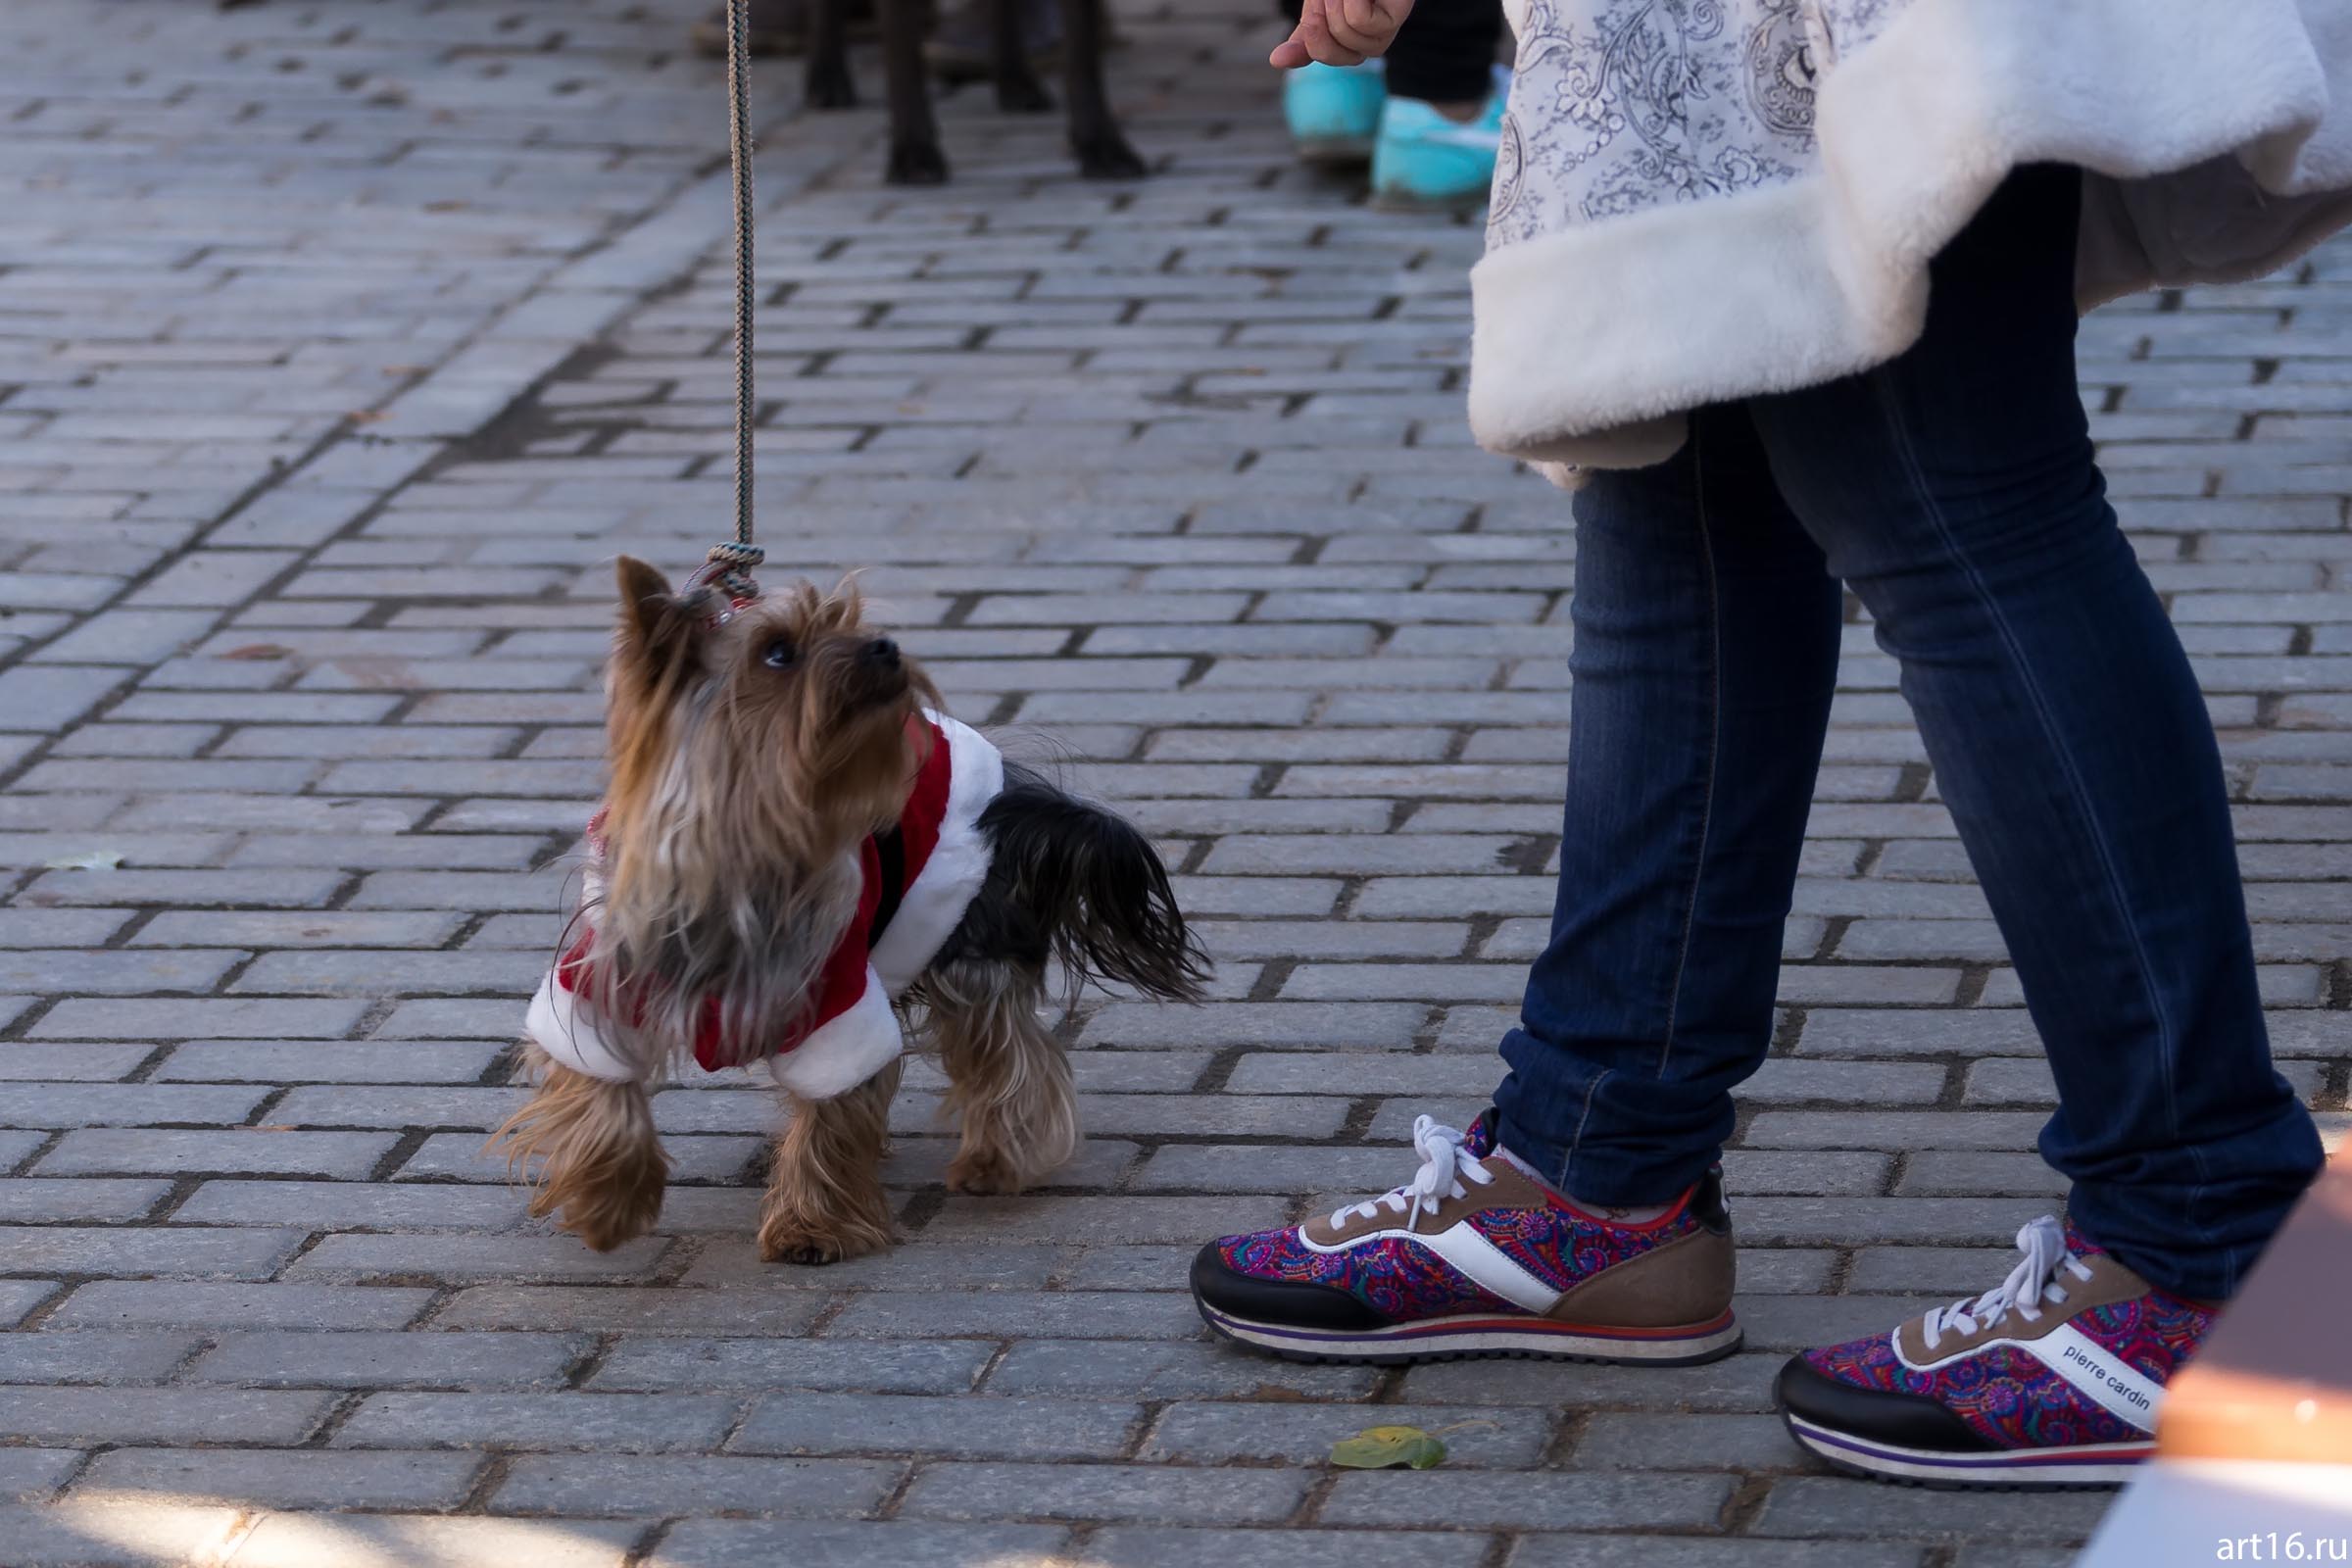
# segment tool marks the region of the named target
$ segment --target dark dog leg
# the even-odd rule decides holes
[[[1099,0],[1061,0],[1064,28],[1069,138],[1082,175],[1091,178],[1137,178],[1147,173],[1146,165],[1125,139],[1111,115],[1102,74],[1103,24]]]
[[[948,166],[941,150],[922,53],[922,12],[918,0],[876,0],[884,56],[891,141],[885,179],[893,184],[939,184],[948,178]]]
[[[1053,99],[1037,79],[1031,68],[1021,28],[1020,0],[990,0],[989,7],[997,102],[1001,111],[1022,113],[1044,112],[1054,108]]]
[[[858,96],[848,59],[846,33],[848,0],[814,0],[810,8],[804,98],[810,109],[835,109],[855,107]]]

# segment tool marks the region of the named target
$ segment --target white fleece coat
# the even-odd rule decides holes
[[[1918,338],[1928,300],[1927,263],[2017,165],[2063,161],[2086,171],[2077,290],[2083,309],[2147,286],[2244,279],[2278,268],[2352,219],[2352,0],[1504,0],[1519,43],[1483,260],[1472,273],[1476,323],[1468,414],[1479,442],[1573,483],[1573,467],[1642,466],[1680,447],[1686,411],[1713,402],[1814,384],[1889,361]]]

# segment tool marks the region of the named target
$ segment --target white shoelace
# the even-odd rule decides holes
[[[1495,1179],[1479,1158],[1463,1151],[1465,1134],[1423,1113],[1414,1119],[1413,1146],[1424,1161],[1412,1180],[1379,1197],[1340,1208],[1329,1217],[1334,1229],[1343,1228],[1351,1217],[1377,1218],[1383,1205],[1403,1216],[1406,1229],[1411,1229],[1422,1212],[1433,1212],[1445,1199],[1466,1197],[1464,1179],[1483,1187]]]
[[[2038,1321],[2042,1304],[2061,1304],[2068,1299],[2068,1291],[2055,1280],[2062,1270],[2080,1281],[2092,1279],[2092,1271],[2067,1249],[2064,1231],[2054,1217],[2045,1215],[2020,1229],[2015,1242],[2025,1257],[1998,1287],[1971,1300],[1967,1298],[1929,1312],[1924,1321],[1924,1345],[1932,1353],[1946,1330],[1964,1336],[2000,1322],[2013,1310],[2027,1322]]]

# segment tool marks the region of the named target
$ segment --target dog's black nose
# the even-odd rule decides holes
[[[896,667],[900,662],[900,651],[898,646],[891,638],[881,637],[868,642],[861,651],[861,659],[867,663],[882,667]]]

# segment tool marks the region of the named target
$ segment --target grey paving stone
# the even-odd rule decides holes
[[[765,1262],[751,1245],[706,1246],[680,1281],[688,1287],[778,1291],[896,1290],[908,1292],[1040,1290],[1054,1283],[1071,1262],[1069,1249],[1040,1243],[990,1245],[982,1242],[935,1243],[918,1235],[890,1249],[817,1268],[786,1266]],[[758,1194],[733,1194],[720,1196],[756,1199]]]
[[[1431,1364],[1410,1369],[1402,1382],[1401,1401],[1408,1404],[1487,1404],[1541,1407],[1751,1412],[1775,1409],[1772,1388],[1786,1355],[1743,1353],[1699,1367],[1673,1368],[1471,1362]]]
[[[418,1514],[322,1514],[290,1512],[268,1515],[228,1559],[234,1568],[473,1568],[485,1562],[529,1563],[535,1568],[617,1568],[646,1532],[641,1525],[574,1520],[540,1521]]]
[[[178,1231],[152,1228],[129,1234],[118,1227],[47,1226],[0,1226],[0,1265],[24,1272],[225,1279],[266,1279],[272,1276],[305,1239],[307,1232],[290,1229],[220,1229]]]
[[[319,1229],[359,1228],[370,1231],[510,1231],[528,1225],[525,1195],[514,1188],[239,1179],[206,1181],[172,1212],[173,1225],[249,1225],[294,1213]],[[354,1267],[365,1260],[346,1256],[343,1266]],[[533,1237],[530,1244],[544,1247],[548,1239]],[[327,1238],[333,1240],[381,1240],[381,1238]]]
[[[1919,1294],[1889,1295],[1842,1294],[1810,1297],[1755,1295],[1741,1301],[1740,1315],[1747,1349],[1787,1353],[1885,1334],[1906,1319],[1917,1317],[1930,1307],[1948,1304],[1952,1296],[1931,1296],[1917,1286]],[[1996,1271],[1969,1292],[1975,1296],[1998,1283],[2002,1271]]]
[[[65,1000],[43,1015],[30,1031],[35,1039],[130,1040],[275,1038],[329,1038],[345,1034],[367,1010],[363,1002],[199,998],[145,1001]]]
[[[968,1392],[995,1355],[990,1346],[970,1341],[853,1343],[773,1339],[622,1340],[606,1353],[586,1385],[597,1390],[658,1392],[675,1389],[741,1390],[800,1389],[893,1394],[948,1395]],[[1006,1387],[1004,1393],[1123,1392],[1089,1389],[1029,1389]]]
[[[322,1041],[198,1041],[175,1047],[152,1075],[155,1080],[200,1082],[475,1083],[505,1055],[508,1047],[486,1043],[422,1040],[375,1042]]]
[[[715,1445],[734,1422],[739,1402],[731,1398],[705,1395],[644,1395],[564,1391],[540,1393],[379,1393],[368,1396],[336,1432],[333,1441],[338,1447],[466,1447],[488,1444],[527,1450],[595,1450],[629,1453],[708,1448]]]
[[[1195,1464],[1242,1462],[1318,1463],[1325,1460],[1333,1444],[1380,1421],[1359,1410],[1327,1406],[1214,1402],[1177,1402],[1159,1412],[1138,1452],[1138,1457]],[[1414,1424],[1444,1434],[1448,1467],[1525,1469],[1539,1464],[1551,1441],[1553,1422],[1540,1411],[1464,1407],[1452,1409],[1416,1409]]]
[[[237,951],[200,950],[141,952],[124,950],[78,951],[52,950],[33,953],[0,953],[0,986],[14,992],[66,992],[102,995],[132,995],[151,992],[206,991],[248,956]]]
[[[464,1182],[509,1187],[514,1179],[504,1157],[487,1152],[484,1130],[430,1134],[394,1175],[395,1182]],[[668,1174],[671,1183],[741,1183],[765,1152],[766,1139],[755,1137],[663,1137],[662,1146],[671,1162]],[[357,1134],[305,1133],[305,1137],[361,1137]]]
[[[1565,1535],[1532,1534],[1518,1539],[1507,1560],[1508,1568],[1920,1568],[1921,1546],[1849,1542],[1667,1538],[1645,1535]]]
[[[325,1331],[301,1333],[224,1334],[185,1372],[183,1381],[259,1387],[466,1390],[562,1387],[569,1370],[584,1360],[594,1342],[574,1333]]]
[[[882,1561],[907,1568],[967,1568],[971,1564],[1054,1560],[1069,1532],[1050,1526],[1007,1524],[966,1525],[906,1521],[849,1523],[697,1518],[682,1521],[665,1536],[647,1562],[647,1568],[757,1568],[788,1559],[807,1568],[852,1568]]]
[[[131,1084],[30,1084],[13,1086],[0,1112],[11,1125],[29,1127],[147,1126],[165,1124],[214,1123],[232,1126],[245,1121],[266,1096],[263,1090],[228,1086]]]
[[[924,1467],[905,1495],[899,1515],[906,1518],[987,1519],[1001,1515],[1010,1497],[1025,1516],[1046,1519],[1134,1520],[1156,1523],[1268,1523],[1287,1517],[1306,1494],[1308,1473],[1284,1469],[1192,1469],[1133,1464],[940,1463]]]
[[[98,1455],[75,1481],[75,1498],[169,1499],[250,1507],[296,1509],[441,1509],[462,1502],[484,1460],[478,1455],[429,1452],[346,1452],[205,1446],[201,1448],[120,1448]]]
[[[1745,1199],[1739,1203],[1737,1223],[1743,1238],[1760,1241],[1847,1245],[1879,1241],[1926,1243],[2009,1236],[2048,1207],[2036,1198],[1815,1198],[1780,1196]]]
[[[0,1280],[0,1326],[14,1326],[57,1294],[57,1282],[45,1280]]]
[[[0,1178],[0,1221],[131,1220],[144,1216],[172,1192],[172,1184],[162,1180]],[[0,1239],[0,1253],[16,1256]]]
[[[871,1513],[898,1485],[906,1467],[889,1461],[745,1457],[733,1455],[631,1455],[625,1456],[526,1456],[515,1461],[489,1502],[499,1512],[583,1517],[722,1512],[732,1515],[778,1515],[795,1519],[861,1516]]]
[[[135,1503],[71,1500],[57,1503],[0,1506],[0,1557],[20,1568],[178,1568],[187,1561],[191,1544],[206,1545],[227,1542],[240,1519],[237,1509],[174,1505],[142,1500]]]
[[[1014,1199],[951,1198],[924,1230],[925,1239],[947,1241],[1185,1242],[1210,1234],[1257,1229],[1281,1224],[1287,1216],[1284,1205],[1267,1200],[1085,1197],[1063,1198],[1027,1197]]]
[[[0,1384],[153,1383],[164,1381],[188,1360],[201,1342],[195,1335],[141,1332],[75,1332],[68,1330],[0,1337]]]
[[[987,1390],[996,1394],[1087,1395],[1131,1396],[1147,1399],[1224,1398],[1353,1400],[1369,1395],[1379,1380],[1374,1368],[1290,1364],[1252,1355],[1222,1344],[1197,1340],[1161,1342],[1022,1340],[1011,1346],[988,1374]]]
[[[79,1450],[63,1448],[11,1447],[0,1450],[0,1506],[14,1503],[35,1501],[50,1496],[86,1458]]]
[[[1938,1541],[2012,1542],[2028,1545],[2070,1544],[2086,1538],[2112,1499],[2103,1494],[2004,1494],[1997,1497],[1887,1488],[1871,1482],[1810,1475],[1777,1481],[1750,1528],[1756,1535]]]
[[[1800,1470],[1812,1464],[1778,1415],[1705,1414],[1656,1414],[1598,1412],[1588,1418],[1577,1434],[1570,1461],[1580,1468],[1603,1470],[1734,1470],[1743,1472]]]
[[[0,1433],[13,1439],[54,1443],[197,1442],[294,1445],[316,1430],[335,1401],[326,1394],[154,1388],[45,1387],[23,1385],[11,1388],[0,1401]]]
[[[394,1133],[289,1131],[268,1125],[218,1131],[152,1129],[82,1128],[72,1131],[38,1162],[38,1175],[247,1173],[261,1175],[300,1174],[358,1178],[367,1175],[398,1141]]]
[[[639,1238],[606,1253],[593,1252],[569,1236],[479,1236],[416,1235],[345,1235],[324,1237],[284,1271],[289,1280],[320,1279],[353,1282],[399,1279],[558,1281],[646,1278],[657,1268],[669,1244],[659,1238]]]
[[[1931,1196],[1946,1194],[2016,1194],[2059,1198],[2070,1185],[2035,1153],[1998,1152],[1924,1151],[1907,1155],[1895,1191],[1902,1196]]]
[[[1906,1150],[2013,1150],[2030,1148],[2045,1116],[2033,1112],[1991,1111],[1862,1111],[1764,1110],[1753,1117],[1745,1136],[1750,1147]]]
[[[483,1285],[462,1289],[435,1312],[435,1327],[629,1333],[700,1337],[718,1324],[746,1334],[790,1335],[800,1333],[827,1307],[826,1298],[815,1292],[708,1291],[695,1294],[692,1313],[682,1312],[676,1293],[663,1289],[611,1286],[594,1287]]]
[[[731,1452],[809,1455],[859,1454],[1015,1459],[1098,1458],[1120,1453],[1141,1425],[1143,1406],[1129,1402],[1021,1397],[975,1398],[871,1394],[796,1392],[763,1396],[729,1442]]]
[[[1736,1484],[1729,1476],[1559,1474],[1546,1476],[1540,1488],[1520,1474],[1437,1470],[1417,1472],[1361,1472],[1340,1476],[1326,1496],[1319,1517],[1331,1524],[1415,1526],[1441,1519],[1453,1528],[1509,1526],[1524,1529],[1711,1526]]]
[[[1089,1292],[1035,1293],[997,1291],[962,1296],[881,1292],[858,1295],[825,1324],[824,1334],[840,1338],[1024,1337],[1038,1335],[1065,1338],[1149,1339],[1195,1333],[1199,1320],[1188,1294]]]
[[[1223,1530],[1113,1525],[1091,1536],[1086,1549],[1089,1560],[1110,1568],[1180,1568],[1210,1561],[1245,1563],[1277,1561],[1295,1568],[1410,1568],[1433,1561],[1460,1560],[1481,1549],[1480,1538],[1454,1533],[1397,1531],[1323,1531],[1292,1527],[1279,1531]]]
[[[48,1318],[51,1325],[75,1328],[194,1327],[301,1329],[306,1328],[397,1328],[416,1319],[430,1301],[432,1292],[416,1288],[375,1287],[361,1288],[298,1284],[231,1284],[97,1280],[81,1284]]]

